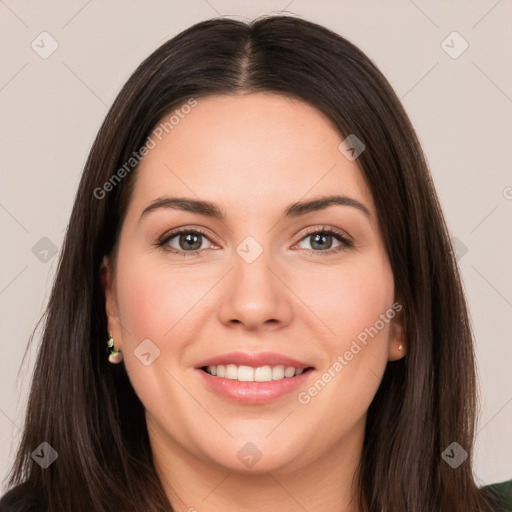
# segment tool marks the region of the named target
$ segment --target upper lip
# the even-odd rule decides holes
[[[243,365],[252,367],[273,366],[281,365],[298,369],[305,369],[313,366],[298,360],[281,354],[270,352],[261,352],[257,353],[245,352],[232,352],[212,357],[201,362],[197,366],[198,369],[206,366],[212,366],[232,364],[239,366]]]

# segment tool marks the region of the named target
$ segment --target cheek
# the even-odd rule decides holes
[[[319,336],[317,341],[322,347],[325,357],[318,378],[326,383],[325,390],[322,383],[318,383],[315,389],[306,390],[305,401],[318,394],[315,407],[328,409],[323,413],[330,415],[338,421],[340,417],[350,412],[351,417],[360,417],[369,405],[378,387],[388,361],[388,345],[390,330],[390,322],[393,317],[394,285],[392,272],[386,259],[371,255],[367,258],[361,258],[357,263],[340,267],[329,272],[325,272],[325,268],[318,270],[308,281],[307,286],[303,288],[302,295],[308,297],[308,305],[321,321],[316,322],[318,328],[325,332],[325,336]],[[324,330],[322,326],[328,326],[329,330]]]
[[[309,273],[307,280],[301,279],[301,283],[295,283],[301,297],[307,297],[306,304],[317,317],[320,322],[319,327],[323,324],[331,332],[329,338],[335,340],[332,348],[342,348],[361,333],[375,324],[384,313],[392,306],[394,297],[394,286],[392,273],[387,260],[370,255],[366,258],[359,257],[358,263],[350,264],[347,258],[347,264],[326,271],[325,267],[316,269]],[[379,322],[380,330],[387,332],[387,325],[383,329]]]
[[[170,374],[174,372],[174,366],[179,363],[183,346],[177,333],[181,327],[180,320],[191,306],[181,287],[183,278],[175,273],[172,276],[157,264],[148,262],[143,255],[139,256],[134,255],[135,250],[130,256],[118,261],[117,274],[117,296],[120,319],[122,323],[122,348],[126,370],[137,395],[147,409],[153,411],[179,400]],[[125,249],[124,254],[130,254],[130,249]]]
[[[384,331],[388,330],[381,325],[380,317],[391,307],[393,300],[393,286],[389,284],[382,274],[367,273],[362,275],[354,276],[341,285],[335,300],[338,305],[336,317],[332,311],[335,324],[335,331],[342,335],[342,341],[357,339],[364,339],[364,333],[378,322],[378,331]]]
[[[171,332],[179,329],[179,321],[187,315],[188,322],[193,315],[194,306],[205,294],[211,285],[207,282],[195,278],[192,272],[185,272],[173,271],[160,262],[151,261],[142,257],[138,258],[133,257],[123,262],[119,262],[118,273],[118,300],[120,315],[124,322],[132,343],[145,338],[154,339],[157,344],[174,337]]]
[[[351,273],[338,278],[333,289],[333,307],[330,318],[336,335],[336,340],[329,348],[332,361],[338,361],[342,366],[337,366],[341,377],[338,382],[347,396],[358,397],[354,400],[347,399],[346,407],[352,407],[362,413],[369,404],[375,394],[388,361],[388,345],[391,322],[394,315],[392,307],[394,298],[394,285],[391,269],[385,260],[378,260],[370,264],[354,268]]]

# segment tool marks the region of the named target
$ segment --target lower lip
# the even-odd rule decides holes
[[[274,381],[262,382],[246,382],[214,376],[198,368],[198,370],[207,386],[216,393],[233,401],[246,405],[259,405],[268,403],[289,394],[302,386],[312,373],[312,369],[308,370],[297,376],[282,379]]]

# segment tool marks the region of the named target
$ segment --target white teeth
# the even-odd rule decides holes
[[[272,381],[273,377],[272,368],[269,366],[262,366],[264,367],[259,367],[254,370],[254,380],[257,382],[265,382]]]
[[[279,380],[284,378],[285,374],[285,367],[283,366],[277,366],[272,368],[272,379],[275,380]]]
[[[280,380],[285,378],[289,378],[300,375],[304,372],[304,368],[296,369],[290,366],[286,367],[282,365],[274,366],[267,365],[255,368],[244,365],[239,366],[232,364],[227,365],[207,366],[206,371],[213,376],[221,377],[244,382],[268,382],[274,380]]]
[[[247,366],[239,366],[238,369],[238,380],[241,381],[254,381],[254,372],[255,374],[254,368]]]
[[[289,378],[294,376],[295,372],[295,368],[293,367],[286,367],[284,374],[285,377]]]
[[[236,365],[232,364],[228,364],[226,367],[225,378],[231,379],[233,380],[237,380],[238,376],[238,369]]]

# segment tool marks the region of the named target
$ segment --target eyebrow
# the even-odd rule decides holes
[[[221,220],[225,220],[227,214],[212,202],[188,198],[183,198],[161,197],[150,203],[143,211],[139,219],[139,221],[153,211],[164,208],[190,212]],[[290,204],[285,208],[282,218],[295,218],[310,213],[323,210],[333,205],[337,205],[353,207],[363,213],[371,220],[371,214],[368,208],[362,203],[352,198],[342,195],[332,195],[306,201],[301,201]]]

